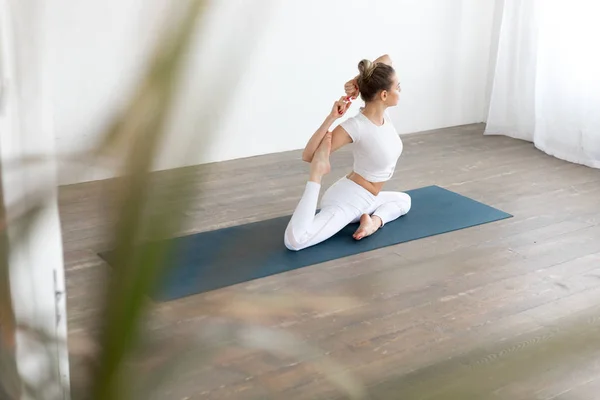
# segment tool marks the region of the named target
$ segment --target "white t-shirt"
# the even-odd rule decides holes
[[[383,125],[379,126],[375,124],[359,111],[355,116],[348,119],[340,124],[353,140],[353,151],[354,163],[353,170],[367,180],[373,182],[381,182],[389,180],[393,176],[397,162],[403,150],[403,144],[387,113],[385,113]]]

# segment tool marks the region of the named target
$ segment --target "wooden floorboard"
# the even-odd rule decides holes
[[[311,303],[286,306],[275,315],[260,307],[250,310],[263,326],[294,334],[300,342],[318,346],[319,352],[302,360],[252,349],[226,348],[210,364],[195,363],[169,379],[157,399],[257,399],[261,398],[312,399],[345,398],[315,367],[315,362],[331,357],[368,386],[371,398],[441,399],[443,391],[460,391],[469,379],[476,379],[462,398],[592,400],[600,387],[600,347],[578,348],[560,362],[550,360],[556,338],[586,320],[586,329],[572,334],[582,339],[599,330],[600,270],[600,171],[550,158],[526,142],[498,136],[484,136],[482,123],[404,136],[405,151],[387,190],[405,190],[428,185],[442,186],[513,214],[513,218],[369,252],[154,306],[148,327],[173,342],[202,330],[214,317],[247,318],[249,311],[231,306],[286,295]],[[193,190],[185,195],[190,204],[182,212],[186,224],[177,234],[188,234],[291,214],[303,190],[308,168],[296,151],[187,168],[179,172],[193,183]],[[109,267],[96,254],[110,247],[108,233],[114,221],[111,205],[111,182],[103,181],[62,187],[59,195],[67,281],[69,335],[73,340],[93,332],[99,308],[98,299]],[[513,353],[525,357],[529,350],[540,347],[546,367],[540,373],[527,379],[505,366]],[[327,186],[346,173],[352,164],[351,153],[345,149],[332,156],[333,173],[324,180]],[[174,171],[156,172],[156,191],[179,189],[171,181]],[[350,296],[351,302],[335,301]]]

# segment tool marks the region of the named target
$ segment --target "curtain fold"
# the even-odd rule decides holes
[[[561,159],[595,168],[600,168],[600,51],[597,43],[600,38],[600,24],[595,20],[600,13],[600,2],[585,0],[505,0],[498,49],[498,53],[485,134],[505,135],[532,142],[541,151]]]

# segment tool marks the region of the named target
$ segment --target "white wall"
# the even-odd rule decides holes
[[[496,0],[321,0],[287,1],[252,0],[252,8],[266,13],[262,18],[249,18],[247,4],[242,12],[243,0],[231,0],[226,2],[216,1],[210,15],[210,24],[203,30],[194,46],[183,91],[171,123],[164,153],[155,166],[160,169],[236,158],[301,148],[328,112],[333,101],[341,95],[343,83],[357,73],[356,66],[361,58],[374,58],[383,53],[391,54],[401,79],[403,93],[400,105],[391,112],[400,134],[484,121],[487,108],[491,44]],[[164,0],[107,0],[103,1],[77,0],[53,8],[53,33],[57,37],[56,62],[52,70],[56,88],[55,111],[57,148],[63,153],[91,145],[117,104],[124,100],[147,54],[149,40],[145,35],[152,30]],[[226,108],[226,119],[215,125],[214,139],[190,146],[190,139],[205,135],[199,117],[213,99],[225,92],[230,98]],[[233,73],[225,58],[229,51],[237,51],[245,72],[235,90],[224,89]],[[85,176],[75,178],[62,174],[61,183],[107,177],[111,171],[90,170]],[[187,150],[191,157],[182,160],[181,150]],[[241,29],[250,23],[254,30]]]

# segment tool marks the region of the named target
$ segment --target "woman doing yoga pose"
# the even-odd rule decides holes
[[[310,163],[310,175],[303,194],[284,233],[284,243],[289,250],[298,251],[317,244],[329,238],[351,223],[361,222],[353,236],[358,241],[372,234],[389,222],[409,212],[412,200],[408,194],[400,192],[382,191],[383,184],[393,176],[397,161],[403,150],[403,145],[387,113],[387,108],[398,105],[400,90],[398,79],[389,57],[385,55],[372,62],[363,59],[358,65],[359,75],[345,84],[346,96],[335,102],[330,114],[308,142],[302,156],[303,160]],[[315,215],[323,176],[330,172],[329,156],[333,152],[350,143],[353,144],[354,169],[328,188],[321,199],[320,212]],[[348,98],[356,98],[359,94],[365,103],[364,108],[329,132],[331,125],[346,113],[350,104]]]

